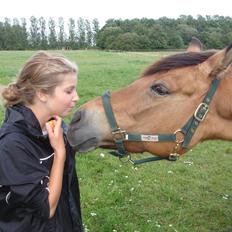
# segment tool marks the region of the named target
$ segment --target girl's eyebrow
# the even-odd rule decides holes
[[[75,89],[77,87],[74,85],[70,86],[67,86],[66,89]]]

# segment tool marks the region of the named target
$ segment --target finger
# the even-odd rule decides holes
[[[62,132],[62,127],[61,126],[62,122],[62,118],[57,116],[56,115],[56,119],[54,131],[56,133],[60,133],[61,130]]]
[[[46,128],[47,131],[49,136],[53,133],[53,130],[49,122],[48,122],[45,124]]]
[[[60,127],[61,127],[62,122],[62,118],[58,116],[56,116],[56,122],[55,126]]]

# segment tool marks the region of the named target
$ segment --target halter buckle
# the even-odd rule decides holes
[[[119,128],[118,127],[116,131],[112,131],[112,133],[114,141],[123,140],[127,139],[126,138],[126,131],[124,130],[122,130]]]
[[[202,122],[206,116],[209,110],[209,108],[208,104],[207,104],[203,102],[204,103],[200,103],[196,110],[194,114],[194,118],[198,120],[200,122]]]
[[[177,153],[171,153],[168,158],[169,161],[177,161],[179,159],[180,155]]]

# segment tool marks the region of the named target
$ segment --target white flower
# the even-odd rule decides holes
[[[93,216],[93,217],[97,215],[95,212],[91,212],[90,215]]]
[[[109,184],[110,187],[114,182],[112,179]]]
[[[156,223],[156,227],[160,228],[161,226],[157,221]]]
[[[173,171],[169,170],[168,173],[169,174],[173,174]]]
[[[100,153],[100,157],[104,158],[105,156],[105,154],[104,153]]]
[[[87,224],[86,226],[83,222],[84,232],[89,232],[89,229],[87,228]]]
[[[184,164],[188,164],[189,166],[193,165],[193,162],[189,161],[184,161]]]

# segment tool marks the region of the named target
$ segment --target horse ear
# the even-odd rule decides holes
[[[231,45],[222,50],[217,52],[203,63],[201,67],[204,69],[204,72],[208,72],[208,73],[212,78],[216,78],[220,79],[223,78],[226,73],[226,72],[228,69],[228,67],[232,65],[232,43]]]
[[[188,49],[187,47],[187,52],[199,52],[203,50],[203,46],[201,42],[198,38],[194,37],[192,37],[192,39],[190,43],[189,44]]]
[[[223,57],[221,62],[218,67],[219,68],[216,68],[212,71],[211,76],[214,76],[212,77],[220,79],[223,78],[225,76],[226,72],[227,71],[229,66],[231,66],[232,62],[232,44],[225,49],[224,57]]]

